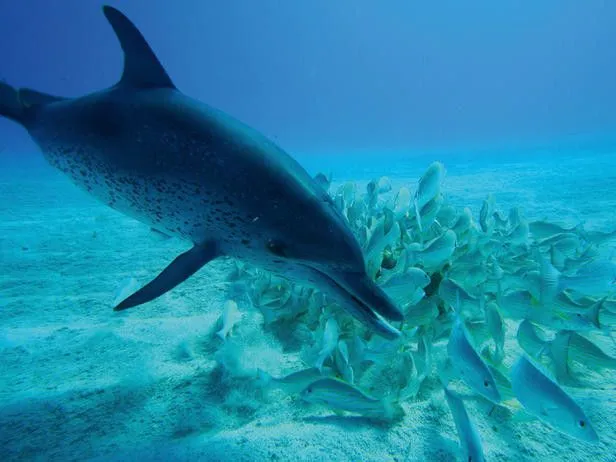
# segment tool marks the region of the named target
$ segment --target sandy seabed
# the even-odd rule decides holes
[[[453,461],[459,459],[458,436],[437,379],[429,379],[416,401],[403,402],[406,418],[393,426],[382,426],[361,417],[341,416],[281,392],[261,393],[249,379],[227,377],[215,358],[220,342],[211,334],[228,294],[224,281],[233,263],[226,258],[212,263],[179,287],[150,304],[120,314],[112,311],[114,296],[127,277],[146,282],[189,245],[175,240],[159,240],[143,225],[96,202],[49,168],[33,168],[0,162],[0,248],[0,460],[74,460],[341,461]],[[589,229],[609,230],[616,226],[616,162],[613,155],[594,158],[580,156],[565,159],[510,162],[497,166],[445,163],[448,173],[444,188],[451,203],[470,206],[476,216],[485,194],[494,192],[500,210],[523,205],[527,218],[542,218],[574,224],[583,219]],[[489,416],[490,407],[479,400],[467,403],[480,431],[487,461],[616,461],[616,373],[604,373],[604,390],[576,389],[570,392],[580,402],[601,437],[598,445],[577,441],[536,420],[513,422],[497,414]],[[285,351],[273,333],[263,328],[262,315],[245,301],[238,302],[244,317],[235,333],[246,347],[241,360],[277,375],[300,365],[297,351]],[[391,174],[394,187],[405,184],[412,189],[431,160],[417,161],[401,175]],[[514,342],[515,329],[508,329],[508,342]],[[366,172],[356,177],[365,182]]]

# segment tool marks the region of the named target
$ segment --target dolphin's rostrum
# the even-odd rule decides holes
[[[113,87],[74,99],[60,98],[27,89],[17,89],[0,82],[0,113],[24,126],[39,146],[50,163],[68,175],[72,181],[111,207],[144,223],[159,231],[191,242],[193,247],[173,260],[156,278],[114,308],[122,310],[153,300],[181,283],[210,261],[220,256],[233,256],[301,283],[313,285],[329,295],[353,315],[381,335],[392,338],[400,333],[383,319],[402,320],[401,311],[367,275],[361,250],[345,221],[327,194],[297,162],[264,136],[220,111],[187,97],[178,90],[137,28],[118,10],[106,5],[104,13],[116,33],[124,53],[124,70],[120,81]]]

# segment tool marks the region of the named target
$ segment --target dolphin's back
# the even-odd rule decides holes
[[[74,99],[63,99],[28,90],[16,90],[5,84],[0,85],[0,113],[24,125],[52,165],[64,172],[78,185],[108,205],[155,228],[197,243],[206,238],[215,238],[224,233],[225,240],[244,240],[243,236],[229,232],[221,223],[235,220],[237,229],[245,229],[245,233],[260,232],[259,226],[286,219],[278,210],[318,210],[329,198],[296,161],[263,135],[226,114],[179,92],[137,28],[121,12],[106,6],[104,12],[113,28],[124,51],[124,68],[121,80],[111,88]],[[333,216],[343,230],[348,231],[337,211],[326,209],[326,215]],[[304,226],[299,232],[318,232],[319,222],[313,220],[308,229]],[[252,214],[253,209],[264,211],[257,217]],[[245,228],[257,218],[260,222]]]
[[[120,81],[111,88],[74,99],[60,98],[31,90],[17,89],[0,83],[0,114],[21,123],[29,132],[51,164],[63,171],[78,185],[111,207],[160,231],[193,242],[192,249],[178,256],[158,276],[114,308],[119,310],[145,303],[162,295],[185,280],[210,261],[222,255],[234,256],[292,278],[325,287],[355,315],[387,337],[396,337],[400,333],[381,319],[380,315],[400,321],[402,313],[366,275],[362,252],[344,218],[329,196],[296,161],[263,135],[226,114],[187,96],[178,91],[140,32],[123,14],[111,7],[104,7],[104,13],[115,31],[124,52],[124,70]]]
[[[302,209],[327,199],[326,193],[315,186],[311,178],[291,157],[261,134],[233,118],[172,88],[152,88],[134,91],[121,86],[75,99],[56,102],[42,107],[27,128],[50,162],[65,173],[76,183],[109,205],[156,227],[160,227],[152,200],[159,199],[161,203],[175,205],[179,217],[202,209],[204,223],[215,221],[217,213],[231,207],[235,210],[272,210],[272,216],[260,216],[263,221],[281,216],[274,208]],[[181,229],[183,236],[195,241],[206,231],[205,227],[194,234]],[[172,227],[163,223],[164,230],[170,232],[183,225],[174,222]],[[257,218],[248,214],[237,220],[248,221]],[[167,210],[161,216],[173,216],[175,211]],[[290,188],[295,194],[287,194]]]

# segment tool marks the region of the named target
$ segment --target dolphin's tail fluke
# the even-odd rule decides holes
[[[28,124],[28,121],[32,120],[39,108],[49,104],[64,100],[65,98],[55,96],[34,90],[23,88],[17,89],[4,82],[0,82],[0,115],[8,118],[24,126]]]
[[[0,82],[0,115],[1,115],[23,125],[25,116],[24,112],[24,108],[20,100],[18,90],[4,82]]]

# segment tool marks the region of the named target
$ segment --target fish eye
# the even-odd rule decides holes
[[[586,425],[584,420],[580,420],[578,423],[581,428],[584,428],[585,426]]]
[[[488,380],[486,380],[488,379],[484,380],[484,387],[486,387],[486,388],[490,386],[490,384]]]

